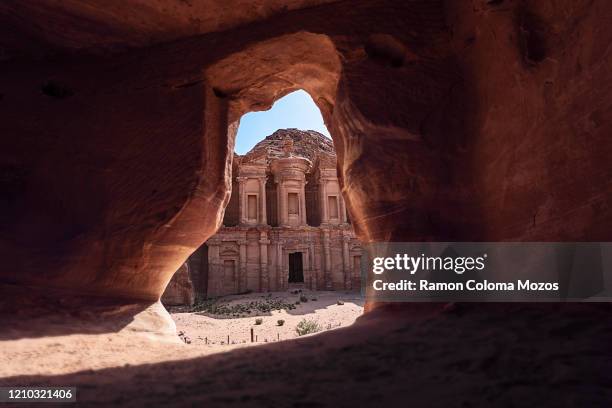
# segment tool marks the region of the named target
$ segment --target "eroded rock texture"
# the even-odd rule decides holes
[[[155,1],[140,14],[137,0],[106,7],[106,1],[7,4],[0,6],[1,23],[0,107],[1,111],[0,188],[4,199],[0,211],[2,268],[0,282],[62,288],[84,293],[156,300],[174,272],[218,227],[229,196],[233,139],[242,113],[268,108],[276,98],[301,87],[308,91],[319,106],[335,141],[343,192],[358,235],[363,240],[610,240],[612,181],[610,128],[612,75],[610,54],[612,5],[605,1],[414,1],[366,0],[331,2],[302,1],[214,2],[213,10],[187,2]]]

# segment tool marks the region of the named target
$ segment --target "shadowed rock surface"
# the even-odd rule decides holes
[[[612,396],[609,345],[612,340],[610,308],[590,305],[521,305],[493,304],[486,308],[476,304],[450,308],[442,313],[420,313],[414,317],[400,311],[378,310],[364,316],[353,326],[301,339],[186,360],[86,371],[59,376],[23,376],[0,379],[0,385],[74,385],[78,387],[79,406],[121,406],[138,407],[164,404],[173,406],[328,407],[414,406],[419,407],[517,407],[532,406],[555,407],[607,407]],[[181,346],[164,345],[164,350],[170,348],[179,354]],[[149,352],[164,353],[154,344]],[[182,345],[183,349],[193,350],[193,346]],[[520,319],[507,318],[519,314]]]
[[[157,301],[176,269],[219,227],[229,195],[235,133],[242,113],[269,108],[276,99],[299,88],[309,92],[320,109],[334,141],[343,193],[358,237],[364,241],[476,240],[545,241],[610,241],[612,220],[612,121],[612,27],[612,3],[603,0],[461,1],[400,0],[207,2],[161,0],[112,2],[93,0],[82,2],[10,2],[0,5],[0,237],[0,282],[17,288],[12,309],[43,293],[85,298],[110,297],[129,303]],[[481,364],[471,374],[469,348],[455,366],[438,366],[438,350],[450,350],[462,320],[440,320],[416,336],[373,336],[367,345],[379,350],[389,338],[389,350],[414,345],[420,337],[447,340],[425,355],[431,374],[412,384],[418,392],[444,393],[444,387],[428,388],[425,384],[453,383],[452,395],[481,393],[495,401],[498,390],[511,389],[517,401],[546,402],[545,397],[559,396],[559,404],[571,405],[572,396],[587,394],[603,407],[609,384],[607,305],[579,307],[558,315],[556,305],[522,306],[514,313],[489,305],[476,310],[466,342],[516,338],[522,346],[514,350],[530,360],[486,360],[486,343],[477,348]],[[167,392],[207,399],[196,390],[219,384],[207,378],[209,369],[253,369],[248,359],[234,365],[203,365],[204,371],[178,371],[174,378],[189,378],[198,384],[180,393],[182,382]],[[378,374],[395,379],[372,399],[378,402],[400,393],[421,371],[396,372],[395,354],[384,354],[379,361],[393,360],[392,369]],[[582,333],[575,343],[557,343],[555,335],[542,329],[528,317],[540,312],[549,319],[558,318],[561,333]],[[306,369],[300,391],[339,377],[322,364]],[[346,395],[359,397],[370,377],[355,380],[332,391],[339,402]],[[272,378],[289,378],[295,367],[284,363],[270,370]],[[366,356],[347,344],[352,373]],[[479,377],[491,364],[496,368],[486,375],[500,382],[480,388]],[[105,377],[95,377],[91,397],[114,398],[97,388]],[[404,306],[404,315],[430,313],[427,308]],[[539,400],[524,382],[534,373]],[[454,383],[445,370],[474,380]],[[509,330],[487,335],[500,320]],[[66,332],[70,332],[70,314],[61,314]],[[419,355],[412,355],[403,366],[411,370]],[[373,323],[369,334],[386,328],[382,323]],[[140,393],[137,398],[155,398],[155,394]],[[59,381],[82,381],[71,377],[58,377]]]
[[[73,7],[74,14],[92,13],[96,18],[87,25],[70,24],[64,36],[55,35],[55,24],[24,34],[29,22],[40,26],[71,6],[4,5],[1,15],[19,29],[4,39],[6,50],[26,39],[47,52],[46,60],[34,60],[36,53],[2,62],[2,157],[2,258],[7,261],[0,275],[2,282],[69,289],[84,293],[156,300],[179,265],[219,226],[229,195],[233,140],[241,113],[268,108],[276,98],[301,87],[310,93],[321,110],[335,143],[344,197],[361,240],[604,240],[609,238],[611,187],[609,97],[611,84],[609,46],[612,33],[603,29],[592,35],[593,27],[605,27],[612,8],[604,1],[526,2],[457,2],[359,0],[333,3],[299,9],[298,3],[273,17],[244,24],[230,12],[228,30],[195,35],[163,36],[154,45],[134,47],[133,38],[151,33],[133,21],[117,33],[129,50],[107,49],[109,42],[88,35],[94,28],[107,29],[134,15],[127,3],[101,13],[96,1]]]

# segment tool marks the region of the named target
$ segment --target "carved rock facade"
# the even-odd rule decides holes
[[[357,290],[360,286],[361,247],[351,227],[337,177],[335,152],[331,140],[314,131],[300,131],[296,129],[285,129],[268,136],[244,156],[235,156],[233,166],[232,195],[224,215],[223,226],[189,259],[193,280],[197,282],[196,292],[200,296],[212,297],[251,291],[260,292],[285,290],[291,287],[307,288],[313,290]],[[181,278],[177,272],[166,291],[174,289],[173,282]]]

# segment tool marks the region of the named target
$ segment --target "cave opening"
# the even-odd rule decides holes
[[[330,319],[337,319],[340,313],[343,324],[350,325],[363,311],[363,300],[360,293],[360,269],[355,267],[355,259],[360,259],[362,248],[351,226],[338,175],[336,151],[320,109],[306,90],[298,89],[276,99],[268,110],[244,113],[235,124],[228,126],[228,132],[235,142],[228,171],[231,188],[219,228],[181,266],[168,285],[161,300],[177,323],[179,332],[187,334],[190,339],[205,339],[206,344],[249,341],[248,327],[257,318],[256,330],[264,340],[282,340],[299,337],[293,330],[305,318],[318,319],[322,328],[330,329],[338,327]],[[216,329],[198,333],[199,320],[206,320],[206,325]],[[334,305],[352,305],[339,310],[328,310]],[[253,305],[263,296],[265,305],[260,308]],[[272,331],[261,328],[274,324]],[[194,310],[205,314],[188,314]]]

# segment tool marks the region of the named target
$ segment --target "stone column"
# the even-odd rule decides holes
[[[327,205],[326,180],[322,178],[319,183],[320,206],[321,225],[322,224],[328,224]]]
[[[301,181],[300,186],[300,192],[299,196],[300,200],[299,202],[300,206],[300,224],[304,226],[307,225],[306,209],[305,202],[305,181]]]
[[[303,248],[299,248],[300,250],[299,252],[302,254],[303,266],[304,288],[309,288],[311,277],[310,260],[308,255],[308,251]]]
[[[260,292],[269,292],[268,264],[268,245],[270,242],[268,239],[267,231],[261,231],[259,243],[260,243]]]
[[[208,284],[208,293],[214,296],[218,296],[222,294],[223,282],[222,270],[220,262],[220,242],[216,240],[207,240],[208,252],[209,271]]]
[[[331,263],[330,240],[330,232],[326,229],[322,229],[323,239],[324,263],[324,281],[326,290],[333,290],[333,285],[331,273]]]
[[[339,194],[340,215],[340,219],[342,223],[347,223],[346,205],[345,204],[344,198],[342,193]]]
[[[239,293],[247,289],[247,270],[246,266],[247,258],[247,243],[246,239],[242,239],[238,241],[239,247],[239,269],[240,273],[239,286],[239,290],[238,288]]]
[[[238,196],[239,208],[239,221],[240,225],[246,224],[246,212],[247,211],[246,204],[246,197],[244,193],[245,187],[246,177],[236,177],[239,184]]]
[[[266,197],[266,182],[267,178],[265,176],[259,179],[259,204],[260,210],[258,215],[259,217],[259,223],[263,225],[267,225],[267,220]]]
[[[343,273],[345,290],[351,290],[350,262],[349,249],[349,242],[350,238],[347,236],[342,236],[343,244],[342,250],[343,258]]]
[[[279,226],[287,226],[287,194],[282,179],[278,184],[278,210]]]
[[[309,246],[310,263],[311,273],[311,285],[310,289],[313,290],[317,290],[317,275],[318,271],[316,265],[316,260],[314,250],[314,244],[312,239],[311,238],[308,242]]]
[[[282,247],[282,243],[280,239],[281,238],[277,239],[276,256],[277,257],[276,261],[277,277],[278,283],[277,290],[280,290],[279,291],[284,289],[284,276],[282,272],[282,266],[283,260],[282,251],[283,251]]]

